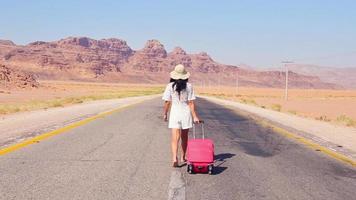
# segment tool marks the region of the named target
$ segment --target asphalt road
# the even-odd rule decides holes
[[[356,170],[350,166],[328,157],[319,152],[306,148],[275,133],[271,130],[261,127],[244,113],[237,113],[218,105],[200,99],[197,101],[199,114],[206,122],[206,133],[215,141],[216,153],[216,171],[215,175],[197,174],[193,175],[187,174],[185,167],[174,169],[170,167],[170,135],[166,123],[161,120],[162,102],[158,99],[154,99],[94,121],[90,123],[0,157],[0,199],[156,199],[243,199],[333,199],[356,199]]]

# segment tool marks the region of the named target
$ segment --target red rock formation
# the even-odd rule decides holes
[[[178,64],[182,64],[188,68],[189,69],[192,65],[192,60],[190,56],[183,49],[179,47],[175,47],[172,52],[171,51],[168,55],[168,63],[166,63],[170,66],[174,66]]]
[[[39,86],[39,84],[36,80],[32,74],[26,73],[6,67],[5,65],[0,65],[0,87],[3,88],[35,88]]]
[[[33,73],[37,76],[42,79],[79,80],[94,81],[164,83],[168,81],[168,72],[172,70],[176,64],[184,64],[192,74],[191,81],[202,84],[210,81],[215,84],[222,84],[231,85],[235,84],[236,75],[238,70],[239,75],[240,85],[245,86],[270,87],[283,87],[285,78],[284,72],[272,71],[263,72],[241,67],[221,64],[214,61],[207,53],[189,54],[179,47],[174,48],[172,52],[167,53],[163,45],[157,40],[149,40],[142,49],[135,51],[130,48],[125,41],[116,38],[96,40],[85,37],[69,37],[58,41],[50,42],[37,41],[24,46],[17,46],[10,41],[0,42],[0,55],[5,62],[17,67],[23,71]],[[290,77],[290,87],[318,88],[334,88],[339,87],[334,84],[325,83],[316,77],[301,75],[291,72]]]
[[[137,51],[131,56],[126,64],[125,69],[126,72],[130,72],[133,70],[137,71],[154,72],[162,72],[163,68],[162,63],[166,60],[167,54],[167,53],[164,47],[159,41],[155,40],[149,40],[143,49]]]

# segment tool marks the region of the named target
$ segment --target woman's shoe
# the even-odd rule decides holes
[[[176,167],[174,168],[178,167],[178,161],[174,161],[176,162],[173,162],[172,167]]]

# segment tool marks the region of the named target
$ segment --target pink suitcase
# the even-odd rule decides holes
[[[214,161],[214,145],[212,140],[210,139],[206,139],[205,136],[204,129],[204,125],[203,121],[199,124],[201,124],[202,130],[202,138],[200,139],[196,139],[195,128],[195,123],[193,126],[193,138],[195,139],[189,139],[188,141],[187,154],[187,172],[191,174],[194,173],[207,173],[211,174],[213,173]]]

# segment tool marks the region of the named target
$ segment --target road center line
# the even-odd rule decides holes
[[[169,185],[168,198],[168,200],[185,200],[185,182],[183,178],[182,173],[178,170],[174,170],[176,171],[172,171]]]

